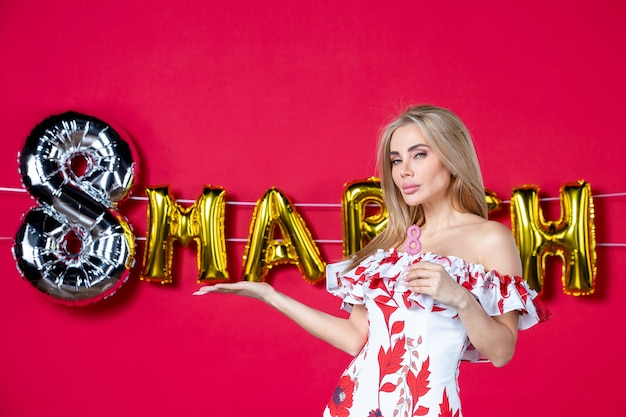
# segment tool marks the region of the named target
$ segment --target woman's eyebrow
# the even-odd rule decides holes
[[[421,147],[425,147],[430,148],[430,146],[426,144],[419,143],[414,145],[413,145],[408,148],[408,152],[411,152]],[[401,154],[397,151],[390,151],[390,155],[398,155]]]

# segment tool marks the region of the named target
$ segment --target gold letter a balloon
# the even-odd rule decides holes
[[[287,197],[275,188],[270,188],[256,204],[250,228],[250,232],[243,259],[243,279],[249,281],[263,281],[271,268],[276,265],[289,263],[297,265],[305,278],[311,283],[315,283],[324,278],[325,265],[306,225]],[[275,235],[278,227],[283,240],[278,239]]]

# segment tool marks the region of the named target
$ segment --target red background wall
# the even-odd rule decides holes
[[[493,1],[388,2],[196,1],[18,1],[0,4],[0,70],[1,186],[21,189],[15,158],[31,128],[48,116],[73,109],[125,127],[138,150],[140,176],[134,194],[142,197],[145,186],[169,184],[178,199],[197,199],[204,184],[224,186],[228,202],[255,201],[270,187],[277,186],[296,203],[340,203],[344,182],[374,175],[374,149],[378,128],[406,104],[426,102],[448,107],[459,114],[474,135],[487,186],[507,201],[513,187],[531,183],[541,186],[543,197],[557,197],[561,184],[583,178],[591,183],[596,199],[598,274],[596,294],[584,298],[564,295],[556,262],[546,278],[545,300],[555,317],[547,323],[521,334],[515,359],[506,368],[463,364],[461,381],[466,416],[621,415],[614,403],[621,395],[619,378],[626,373],[621,297],[626,289],[624,248],[613,244],[624,242],[626,197],[601,195],[626,192],[624,130],[626,4],[622,0],[526,2],[519,5]],[[3,268],[0,292],[0,416],[127,416],[140,415],[319,416],[349,357],[313,338],[260,302],[224,295],[193,297],[196,273],[194,248],[175,252],[175,283],[168,286],[139,281],[144,244],[140,241],[132,277],[112,298],[77,309],[52,302],[20,278],[11,255],[11,239],[19,226],[21,214],[35,203],[25,193],[1,192],[0,263]],[[309,285],[292,265],[274,269],[269,279],[278,289],[326,311],[339,313],[339,300],[325,293],[323,285]],[[318,208],[299,208],[316,240],[342,240],[340,207]],[[247,238],[252,208],[228,205],[225,230],[229,239]],[[145,237],[147,204],[133,199],[120,206],[140,237]],[[244,243],[228,242],[229,273],[238,280]],[[340,243],[319,243],[325,261],[341,258]],[[558,202],[546,202],[543,207],[552,219],[559,215]],[[497,219],[509,225],[507,204]]]

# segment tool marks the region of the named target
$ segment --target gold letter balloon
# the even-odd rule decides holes
[[[343,228],[343,255],[346,257],[356,252],[364,247],[368,242],[382,231],[387,226],[388,220],[387,210],[384,203],[379,179],[371,177],[366,179],[349,182],[344,185],[344,192],[342,202]]]
[[[321,258],[320,253],[304,221],[296,210],[294,206],[284,194],[275,188],[270,188],[256,204],[250,227],[250,231],[243,258],[243,279],[247,281],[264,281],[269,270],[276,265],[291,263],[298,266],[304,278],[311,283],[316,283],[324,278],[326,264]],[[275,233],[279,232],[282,239]]]
[[[149,200],[147,239],[144,257],[144,267],[142,279],[153,282],[172,283],[172,271],[173,245],[175,241],[179,241],[185,248],[193,238],[197,245],[198,282],[202,283],[208,280],[219,281],[228,280],[227,264],[224,229],[225,191],[219,187],[210,187],[206,186],[201,196],[189,207],[185,208],[179,205],[171,195],[168,187],[153,187],[145,189]]]
[[[543,278],[545,274],[545,259],[548,255],[559,256],[562,261],[562,275],[563,291],[570,295],[588,295],[595,291],[596,266],[594,212],[590,185],[582,180],[576,183],[569,183],[562,186],[560,192],[561,216],[558,221],[546,221],[539,206],[538,187],[530,185],[514,189],[511,201],[511,214],[513,230],[523,263],[524,275],[530,286],[539,292],[543,290]]]

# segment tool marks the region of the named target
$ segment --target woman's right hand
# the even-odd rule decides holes
[[[276,291],[271,285],[265,282],[239,281],[232,283],[218,283],[213,285],[200,287],[193,295],[204,295],[210,293],[227,293],[250,297],[266,302],[268,302],[270,298]]]
[[[363,305],[354,305],[349,319],[334,316],[306,305],[276,290],[269,284],[264,282],[240,281],[229,283],[219,283],[199,288],[193,295],[202,295],[210,293],[230,293],[258,299],[279,311],[316,337],[349,354],[355,356],[361,351],[367,339],[368,333],[368,324],[367,313]]]

